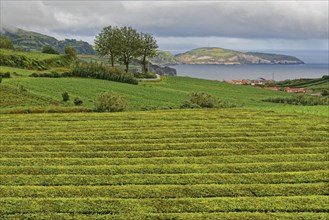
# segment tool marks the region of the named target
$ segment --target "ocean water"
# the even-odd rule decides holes
[[[285,54],[295,56],[304,61],[306,64],[290,65],[268,65],[264,64],[234,65],[190,65],[186,64],[182,65],[174,65],[170,67],[177,69],[177,76],[187,76],[195,78],[200,78],[214,80],[222,80],[245,79],[256,79],[261,77],[266,79],[283,80],[288,79],[311,78],[321,77],[324,75],[329,75],[329,64],[328,51],[261,51],[264,52]]]
[[[324,75],[329,75],[328,64],[312,64],[290,65],[225,65],[191,65],[185,64],[183,65],[175,65],[170,67],[177,69],[177,76],[189,76],[189,77],[206,79],[215,80],[222,80],[245,79],[256,79],[261,77],[270,80],[270,79],[279,80],[293,79],[306,78],[316,78],[321,77]]]

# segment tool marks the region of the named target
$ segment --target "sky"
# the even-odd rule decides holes
[[[30,0],[1,0],[1,27],[14,29],[15,27],[50,35],[60,39],[70,38],[85,40],[92,44],[96,35],[106,26],[131,26],[139,31],[154,34],[160,49],[169,50],[175,53],[186,51],[198,47],[219,47],[245,51],[305,50],[329,50],[328,35],[328,23],[329,17],[328,12],[329,0],[315,0],[298,1],[278,0],[272,1],[262,0],[237,1],[239,0],[226,1],[220,0],[214,1],[112,1],[46,0],[42,1]]]

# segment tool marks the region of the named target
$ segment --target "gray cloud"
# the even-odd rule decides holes
[[[102,28],[109,25],[132,26],[141,31],[153,33],[158,39],[159,44],[167,48],[174,48],[178,49],[196,46],[221,46],[247,48],[258,46],[269,48],[283,48],[283,47],[328,49],[328,1],[235,1],[231,2],[225,1],[77,1],[15,1],[1,0],[1,26],[10,27],[18,27],[52,35],[59,38],[74,38],[87,40],[92,43],[94,36],[98,34]]]
[[[328,38],[328,1],[305,1],[301,2],[295,1],[265,1],[233,2],[175,1],[139,1],[65,1],[3,1],[1,10],[2,16],[2,24],[8,26],[14,26],[59,32],[70,32],[85,35],[95,35],[103,27],[109,25],[129,25],[145,31],[151,32],[159,36],[190,36],[203,37],[207,36],[253,38],[281,38],[288,39],[297,38],[301,39],[316,38]]]

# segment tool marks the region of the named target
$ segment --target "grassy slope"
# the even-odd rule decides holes
[[[21,50],[28,51],[40,52],[44,46],[50,45],[58,51],[64,54],[64,48],[67,46],[72,46],[76,48],[78,53],[89,54],[95,54],[95,53],[91,45],[86,42],[82,41],[72,40],[66,39],[60,41],[53,37],[46,35],[34,32],[19,29],[15,32],[8,31],[4,34],[13,40],[14,47],[20,48]]]
[[[11,98],[17,97],[17,106],[13,105],[14,101],[9,105],[1,104],[1,110],[4,111],[9,108],[21,108],[20,100],[21,100],[20,94],[12,92],[20,85],[27,89],[25,96],[30,96],[31,103],[24,102],[24,108],[29,107],[38,107],[37,103],[41,100],[47,100],[46,103],[59,103],[62,99],[61,94],[65,91],[69,92],[71,99],[68,105],[72,105],[72,100],[76,97],[80,97],[84,102],[83,106],[89,108],[93,108],[93,101],[97,94],[104,91],[114,91],[124,96],[129,101],[130,110],[140,110],[143,108],[178,108],[181,102],[186,99],[190,92],[206,92],[217,96],[222,99],[226,99],[249,108],[263,108],[286,112],[302,112],[320,115],[327,115],[327,106],[291,106],[264,102],[260,101],[265,98],[276,96],[290,96],[290,94],[274,91],[270,91],[248,86],[240,86],[206,80],[183,77],[164,77],[162,82],[152,83],[141,83],[138,86],[101,80],[76,78],[35,78],[27,77],[37,70],[28,70],[10,67],[6,67],[0,66],[0,71],[15,73],[11,79],[3,79],[3,84],[10,87],[2,87],[1,90],[4,94],[10,93]],[[43,60],[60,58],[63,56],[38,53],[15,52],[7,50],[0,50],[8,55],[13,54],[19,54],[27,57],[31,59]],[[55,70],[60,72],[62,67],[51,67],[48,71]],[[38,97],[36,101],[34,97]]]
[[[48,59],[57,58],[61,55],[53,54],[48,54],[37,52],[21,52],[10,50],[4,49],[0,49],[0,53],[6,55],[16,55],[25,56],[31,59],[45,60]]]
[[[238,104],[242,104],[246,107],[251,108],[262,108],[285,112],[302,112],[323,115],[327,115],[327,106],[296,106],[262,102],[262,99],[275,96],[289,96],[291,95],[283,92],[270,91],[248,86],[240,86],[206,80],[183,77],[164,77],[162,82],[156,83],[140,83],[138,86],[101,80],[76,78],[42,78],[20,77],[14,77],[10,79],[3,79],[3,84],[12,86],[23,85],[31,94],[43,97],[57,101],[61,101],[61,94],[66,90],[70,95],[72,100],[76,97],[80,97],[84,102],[83,106],[93,108],[93,101],[97,94],[104,91],[113,91],[122,95],[127,99],[131,110],[140,110],[144,107],[150,108],[155,107],[167,107],[178,108],[181,102],[187,98],[190,92],[205,92],[213,94],[222,99],[229,100]]]
[[[0,216],[4,219],[44,218],[49,219],[91,219],[95,218],[112,219],[328,219],[328,160],[328,120],[320,117],[238,109],[181,110],[100,114],[96,113],[58,114],[2,115],[0,123],[1,129],[0,138],[2,142],[0,149]]]

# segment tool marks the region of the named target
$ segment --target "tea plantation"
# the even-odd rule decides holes
[[[0,203],[0,219],[6,219],[329,219],[328,197],[329,193],[329,156],[328,118],[309,115],[284,113],[234,108],[236,109],[180,110],[115,113],[29,114],[1,114]]]

